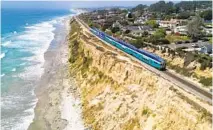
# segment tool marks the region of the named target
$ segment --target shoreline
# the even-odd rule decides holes
[[[35,90],[35,93],[38,100],[36,105],[34,109],[34,118],[31,124],[29,125],[28,130],[45,129],[59,129],[72,128],[67,124],[73,124],[69,122],[75,122],[82,118],[80,115],[79,118],[73,119],[69,116],[64,116],[73,113],[77,113],[81,114],[79,102],[76,104],[76,99],[71,95],[73,94],[67,92],[68,89],[72,89],[73,83],[70,82],[69,72],[68,67],[68,50],[67,37],[69,33],[70,26],[69,25],[69,21],[71,18],[71,16],[67,16],[67,17],[63,19],[63,24],[61,28],[54,30],[55,36],[48,49],[44,54],[45,61],[44,66],[44,72],[38,85]],[[83,128],[83,123],[81,122],[78,126]],[[78,104],[77,111],[73,112],[76,108],[77,104]],[[70,111],[67,107],[74,108]],[[72,103],[75,103],[74,107]],[[68,101],[72,101],[71,103]]]

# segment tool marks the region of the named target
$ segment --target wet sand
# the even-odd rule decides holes
[[[44,54],[45,60],[44,69],[44,73],[42,76],[39,84],[35,91],[38,101],[34,111],[35,111],[35,116],[33,121],[30,125],[28,129],[31,130],[61,130],[65,129],[74,130],[78,129],[79,130],[84,129],[82,120],[81,119],[81,105],[77,97],[72,95],[75,90],[75,84],[72,80],[69,75],[68,64],[68,50],[67,37],[69,30],[69,18],[64,19],[64,25],[59,29],[55,31],[56,34],[54,39],[46,53]]]

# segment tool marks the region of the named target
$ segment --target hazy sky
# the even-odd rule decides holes
[[[102,1],[98,0],[94,1],[84,0],[86,1],[47,1],[49,2],[45,1],[3,1],[2,4],[2,8],[42,8],[59,9],[63,9],[78,8],[103,7],[121,6],[130,7],[135,6],[139,4],[144,4],[149,5],[153,3],[158,2],[156,1],[120,1]]]

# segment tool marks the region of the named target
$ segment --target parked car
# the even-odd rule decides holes
[[[207,38],[202,38],[200,39],[204,42],[209,41],[209,39]]]
[[[186,40],[185,43],[190,43],[190,41]]]
[[[176,41],[175,44],[182,44],[182,41]]]
[[[190,41],[193,43],[198,42],[198,40],[196,39],[194,39]]]
[[[194,43],[191,45],[191,46],[195,48],[198,48],[199,47],[198,44]]]

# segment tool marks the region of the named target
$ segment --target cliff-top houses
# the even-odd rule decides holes
[[[174,29],[176,27],[185,24],[183,23],[187,21],[188,20],[178,19],[172,19],[168,20],[160,20],[158,21],[159,27],[171,29]]]

